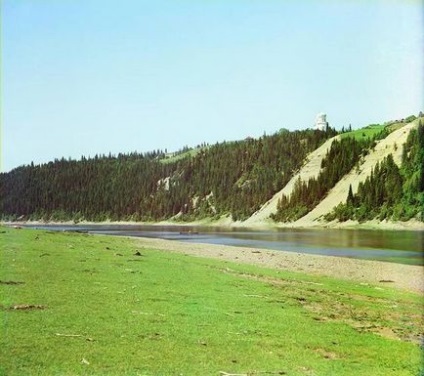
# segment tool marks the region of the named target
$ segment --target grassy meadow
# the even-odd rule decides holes
[[[0,313],[1,317],[0,356],[0,375],[217,375],[225,373],[251,375],[419,375],[422,357],[419,343],[423,330],[421,296],[396,290],[291,272],[285,272],[144,248],[139,239],[0,227]]]
[[[390,133],[402,127],[406,124],[402,122],[395,122],[388,125],[376,124],[372,124],[362,128],[341,134],[341,138],[350,137],[354,138],[359,141],[361,140],[370,139],[377,135],[385,129],[387,129]]]
[[[348,132],[341,135],[342,138],[349,137],[356,138],[354,139],[360,140],[364,140],[370,138],[371,138],[379,133],[384,130],[385,126],[383,125],[376,124],[374,125],[370,125],[366,127]]]

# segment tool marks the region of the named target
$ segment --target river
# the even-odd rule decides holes
[[[97,234],[158,238],[185,242],[215,244],[288,251],[292,252],[316,254],[386,261],[409,264],[424,265],[424,231],[392,231],[340,229],[283,229],[263,231],[235,228],[180,226],[138,225],[108,225],[36,225],[26,226],[50,230],[67,231],[79,231]]]

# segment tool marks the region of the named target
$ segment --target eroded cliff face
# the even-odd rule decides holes
[[[321,163],[326,154],[334,141],[340,138],[340,136],[335,136],[327,141],[314,151],[309,154],[305,160],[304,164],[298,173],[293,176],[292,178],[282,190],[278,192],[255,213],[247,220],[243,223],[247,226],[271,222],[270,215],[276,212],[277,210],[278,201],[282,195],[290,196],[294,188],[296,182],[299,178],[303,181],[307,181],[311,178],[317,178],[321,169]]]
[[[417,129],[419,122],[419,118],[390,133],[385,139],[377,141],[375,147],[370,149],[368,154],[360,159],[359,166],[355,167],[338,182],[315,208],[297,221],[289,223],[278,223],[279,226],[301,227],[322,226],[328,226],[327,222],[323,220],[323,216],[332,211],[338,204],[346,202],[347,197],[350,185],[354,194],[357,191],[359,184],[367,179],[377,164],[391,154],[396,164],[400,167],[402,159],[403,147],[412,129]],[[308,181],[309,178],[318,176],[321,169],[321,161],[331,146],[332,142],[340,136],[336,136],[325,143],[319,148],[313,152],[309,154],[304,165],[301,169],[280,192],[276,193],[273,198],[266,203],[246,221],[240,225],[253,226],[258,226],[272,223],[270,215],[276,213],[278,201],[283,194],[288,196],[292,193],[295,182],[300,178],[303,181]],[[405,224],[398,226],[392,226],[386,223],[386,227],[403,228],[424,228],[424,224],[420,222],[412,220],[409,224]],[[378,224],[378,221],[374,221],[369,225],[374,226]],[[344,225],[352,225],[351,221]],[[339,226],[340,224],[333,223],[334,226]]]

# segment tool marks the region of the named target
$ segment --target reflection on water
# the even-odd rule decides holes
[[[284,229],[263,231],[235,228],[203,227],[173,226],[108,225],[78,225],[74,226],[58,225],[46,226],[30,226],[52,230],[81,231],[86,231],[91,233],[143,237],[157,238],[187,242],[228,245],[235,246],[280,250],[296,252],[380,260],[417,264],[423,264],[424,238],[424,232],[416,231],[388,231],[366,230],[318,229]]]

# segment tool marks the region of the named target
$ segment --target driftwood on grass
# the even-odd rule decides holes
[[[41,305],[25,304],[21,304],[19,305],[15,305],[10,307],[11,310],[26,310],[37,309],[42,310],[46,308],[46,306]]]
[[[56,336],[69,337],[83,337],[83,335],[79,334],[66,334],[56,333]]]

